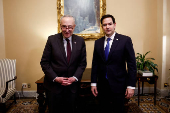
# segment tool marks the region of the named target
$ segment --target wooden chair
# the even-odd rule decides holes
[[[0,59],[0,110],[5,113],[7,109],[6,108],[6,104],[7,100],[11,98],[12,96],[14,97],[14,101],[11,103],[15,102],[16,104],[16,99],[15,94],[16,90],[15,85],[15,79],[17,78],[16,75],[16,60],[8,59]]]

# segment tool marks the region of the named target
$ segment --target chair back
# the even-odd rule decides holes
[[[16,59],[0,59],[0,88],[5,88],[6,86],[6,82],[10,80],[14,79],[14,78],[16,75]],[[15,81],[11,81],[10,83],[9,81],[8,88],[15,88]]]

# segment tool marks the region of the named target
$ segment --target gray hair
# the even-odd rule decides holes
[[[75,25],[75,18],[73,16],[69,15],[65,15],[61,17],[60,20],[60,24],[61,22],[61,21],[64,17],[68,17],[73,18],[74,23]]]

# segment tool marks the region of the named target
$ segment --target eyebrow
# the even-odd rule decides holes
[[[113,24],[113,22],[108,22],[110,23],[101,24],[104,25],[109,24]]]

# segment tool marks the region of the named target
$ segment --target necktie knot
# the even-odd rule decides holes
[[[68,38],[64,39],[68,42],[70,42],[70,40]]]
[[[111,39],[112,38],[107,38],[107,42],[109,42]]]

